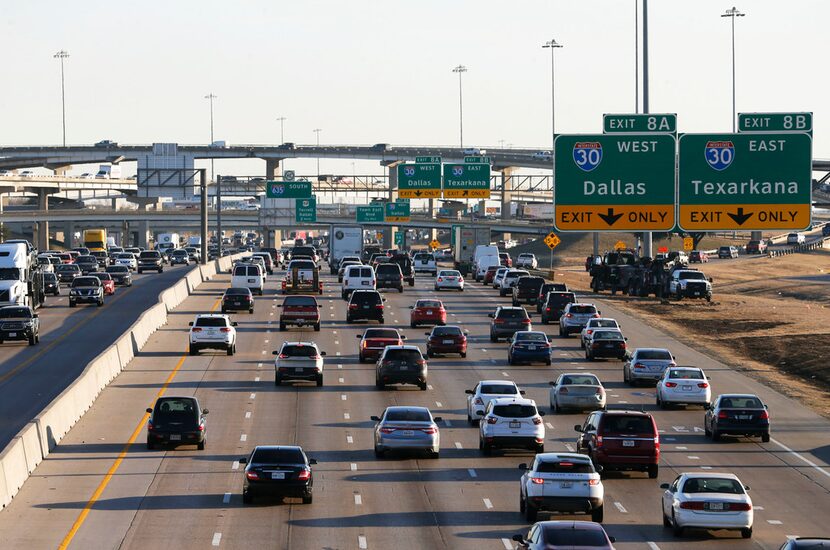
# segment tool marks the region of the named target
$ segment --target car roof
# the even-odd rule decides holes
[[[668,349],[664,348],[646,347],[638,347],[640,348],[635,348],[634,353],[636,353],[640,351],[665,351],[669,353],[671,353]]]
[[[578,372],[569,372],[563,373],[559,375],[560,377],[569,376],[593,376],[599,380],[599,376],[594,373],[582,371]]]
[[[551,520],[549,521],[543,521],[535,523],[543,529],[556,527],[589,530],[605,531],[601,524],[588,521],[570,520]]]
[[[198,400],[195,396],[179,395],[163,395],[165,396],[158,397],[156,403],[166,400],[189,400],[193,401],[198,402]]]
[[[501,311],[504,310],[525,310],[525,308],[521,306],[497,306],[497,310]]]
[[[541,453],[536,455],[536,458],[545,461],[556,461],[569,460],[583,462],[591,462],[590,457],[586,455],[577,453],[569,453],[549,452],[547,453]]]
[[[302,451],[302,447],[294,445],[258,445],[253,449],[256,450],[260,449],[267,450],[298,450]]]
[[[523,397],[502,397],[491,400],[492,406],[501,405],[517,404],[520,405],[529,405],[536,406],[535,401],[531,399]]]
[[[679,475],[685,478],[711,478],[730,479],[740,481],[740,480],[735,474],[729,473],[716,473],[705,471],[707,472],[683,472]]]
[[[198,314],[197,313],[196,318],[224,318],[226,319],[230,317],[226,314],[222,314],[210,313],[208,314]]]
[[[480,385],[482,384],[497,385],[508,385],[517,387],[517,385],[514,381],[499,379],[492,379],[490,380],[481,380],[477,383]]]
[[[722,398],[731,398],[735,397],[740,398],[756,398],[760,400],[760,399],[761,398],[754,394],[753,394],[728,393],[730,394],[721,394],[717,397]]]
[[[601,410],[596,412],[602,415],[618,415],[639,416],[643,416],[651,418],[653,417],[650,413],[643,411],[628,410],[616,409],[609,409],[607,410]]]
[[[673,371],[683,370],[698,371],[702,371],[702,368],[694,366],[677,366],[670,369]]]
[[[310,346],[317,347],[317,343],[313,342],[305,341],[284,341],[282,345],[285,346],[285,345],[306,346]]]
[[[546,337],[547,339],[547,335],[545,332],[541,331],[532,330],[530,331],[517,331],[513,334],[519,335],[517,334],[540,334]]]
[[[588,302],[575,302],[568,304],[569,307],[584,306],[589,306],[596,307],[596,304]]]
[[[388,406],[385,410],[385,412],[394,411],[405,411],[422,412],[424,411],[429,412],[429,409],[427,407],[415,406]]]
[[[418,346],[414,345],[392,345],[390,346],[385,346],[384,351],[384,352],[387,351],[391,349],[397,349],[414,350],[419,352],[420,354],[420,349]]]

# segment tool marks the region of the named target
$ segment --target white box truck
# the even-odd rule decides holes
[[[156,248],[160,251],[169,253],[171,251],[179,247],[180,237],[178,233],[162,233],[158,235],[156,242]]]
[[[363,243],[363,228],[359,225],[332,225],[329,234],[329,262],[331,274],[336,274],[339,269],[339,264],[342,258],[350,255],[362,257]]]
[[[95,176],[96,179],[121,179],[121,169],[120,165],[100,165],[98,171]]]

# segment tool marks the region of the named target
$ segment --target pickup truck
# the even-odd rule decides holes
[[[685,297],[692,298],[704,298],[708,301],[711,301],[712,295],[712,288],[711,283],[702,272],[692,269],[676,269],[671,272],[668,290],[669,294],[679,300]]]
[[[152,250],[150,251],[144,251],[140,253],[138,260],[137,271],[139,274],[146,270],[156,271],[159,273],[163,273],[163,258],[160,252],[156,250]]]
[[[320,315],[319,308],[321,307],[314,296],[305,295],[301,296],[287,296],[282,303],[278,307],[282,308],[279,321],[279,331],[285,331],[288,324],[300,327],[307,326],[312,326],[315,331],[320,331]]]
[[[301,294],[314,293],[323,294],[323,284],[319,277],[319,267],[311,260],[293,260],[288,263],[285,277],[282,283],[282,290],[283,294],[288,294],[303,293]]]

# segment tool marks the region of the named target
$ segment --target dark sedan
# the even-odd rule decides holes
[[[466,358],[467,354],[467,332],[456,326],[435,326],[432,331],[424,334],[428,336],[426,347],[427,357],[433,357],[439,354],[453,354],[458,353],[462,358]]]
[[[109,273],[111,277],[117,286],[132,286],[132,274],[128,266],[124,265],[111,265],[106,268],[106,273]]]
[[[569,549],[573,548],[599,550],[605,549],[614,550],[613,544],[616,539],[607,535],[601,524],[587,521],[559,521],[540,521],[531,526],[527,536],[519,534],[513,536],[513,540],[518,542],[518,549],[537,550],[546,550]]]
[[[154,407],[146,409],[150,416],[147,427],[147,449],[152,450],[157,445],[196,445],[199,450],[204,450],[206,442],[206,422],[205,416],[210,411],[201,408],[197,399],[193,397],[174,397],[162,397],[157,400]]]
[[[770,417],[766,406],[757,396],[749,394],[725,394],[719,396],[715,402],[706,409],[704,420],[704,431],[706,436],[718,442],[723,435],[731,436],[760,436],[763,442],[770,442]]]
[[[286,497],[302,498],[303,505],[312,503],[313,493],[313,472],[311,466],[317,463],[315,459],[307,457],[302,448],[298,446],[257,446],[248,457],[239,458],[239,463],[245,464],[242,499],[243,503],[250,504],[255,496],[275,496],[281,500]]]
[[[246,287],[231,287],[226,290],[222,299],[221,312],[226,313],[229,311],[247,311],[252,315],[254,312],[254,298],[250,289]]]
[[[74,264],[63,264],[55,267],[55,272],[60,283],[71,283],[78,277],[82,275],[81,268]]]

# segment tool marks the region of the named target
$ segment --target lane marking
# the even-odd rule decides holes
[[[342,364],[338,364],[337,367],[338,369],[342,369],[343,367],[343,365]]]
[[[358,467],[356,463],[351,463],[350,465],[350,469],[351,471],[355,471],[359,468]]]
[[[339,345],[339,341],[337,340],[334,341],[335,345]]]
[[[461,443],[459,442],[455,442],[454,444],[457,449],[461,449],[463,448]]]
[[[353,444],[353,436],[349,435],[345,437],[348,444]]]
[[[255,377],[254,381],[256,382],[260,382],[260,377]]]
[[[247,419],[251,418],[251,413],[250,411],[246,411],[245,416],[246,420]]]
[[[547,428],[553,430],[554,428],[554,427],[550,422],[546,422],[545,424]]]
[[[443,407],[442,403],[438,401],[435,402],[436,406],[436,407],[440,408]]]
[[[509,375],[506,371],[505,373],[503,370],[501,374],[506,377],[509,377]]]
[[[767,520],[768,523],[772,525],[782,525],[783,523],[782,521],[778,520]]]
[[[232,470],[238,470],[240,466],[240,463],[237,461],[239,460],[236,460],[232,462]]]
[[[650,550],[660,550],[660,547],[655,543],[650,541],[646,543],[649,546]]]
[[[429,384],[428,383],[428,388],[429,390],[433,390],[433,386]]]
[[[679,450],[687,450],[689,449],[685,446],[677,446],[676,449]]]
[[[575,452],[575,449],[573,445],[569,443],[565,443],[566,450],[567,448],[569,452]]]
[[[492,509],[493,507],[492,503],[491,503],[490,499],[487,498],[483,498],[483,501],[486,509]]]
[[[754,506],[754,509],[757,510],[763,511],[764,509],[764,507],[760,506]]]
[[[261,362],[257,364],[257,368],[261,368],[263,364]]]
[[[469,475],[472,478],[476,478],[477,476],[477,472],[475,471],[476,470],[471,468],[467,470]]]
[[[342,401],[346,401],[347,399],[347,395],[345,394],[341,394],[341,399]]]
[[[336,356],[341,356],[341,352],[337,351],[339,352],[336,352]]]
[[[253,400],[254,399],[256,398],[256,393],[251,393],[249,397],[249,399]]]
[[[771,441],[783,449],[788,453],[798,458],[819,472],[823,474],[828,477],[830,477],[830,472],[803,456],[799,453],[794,451],[779,441],[771,437]]]
[[[223,498],[223,503],[227,504],[228,502],[229,504],[231,497],[231,493],[229,492],[225,492]]]
[[[350,414],[348,413],[343,413],[344,420],[345,419],[347,420],[350,419]]]
[[[360,494],[355,494],[354,497],[354,501],[355,505],[362,505],[362,498]]]
[[[213,536],[212,542],[212,546],[216,547],[220,546],[220,542],[222,537],[222,533],[216,532]]]
[[[514,547],[511,540],[506,538],[501,538],[501,541],[505,549],[506,550],[513,550]]]
[[[622,513],[628,513],[625,507],[619,502],[616,502],[616,501],[612,504]]]
[[[695,456],[691,455],[686,457],[690,460],[700,460],[700,458],[699,456]]]
[[[337,332],[338,331],[334,330],[333,329],[332,334],[337,334]]]
[[[359,536],[358,537],[358,548],[362,550],[366,550],[368,547],[366,537],[362,535]]]
[[[261,350],[261,354],[264,355],[266,352],[266,350]]]
[[[338,379],[340,384],[344,383],[344,377],[343,379],[342,377]]]
[[[710,470],[713,468],[710,466],[701,466],[701,469],[706,470]]]
[[[241,434],[240,439],[241,442],[243,442],[247,441],[247,434]]]
[[[266,339],[265,338],[264,343],[268,344],[266,343],[269,343],[269,341],[270,340]]]
[[[450,419],[445,419],[444,422],[447,428],[451,428],[452,427],[452,423]]]

